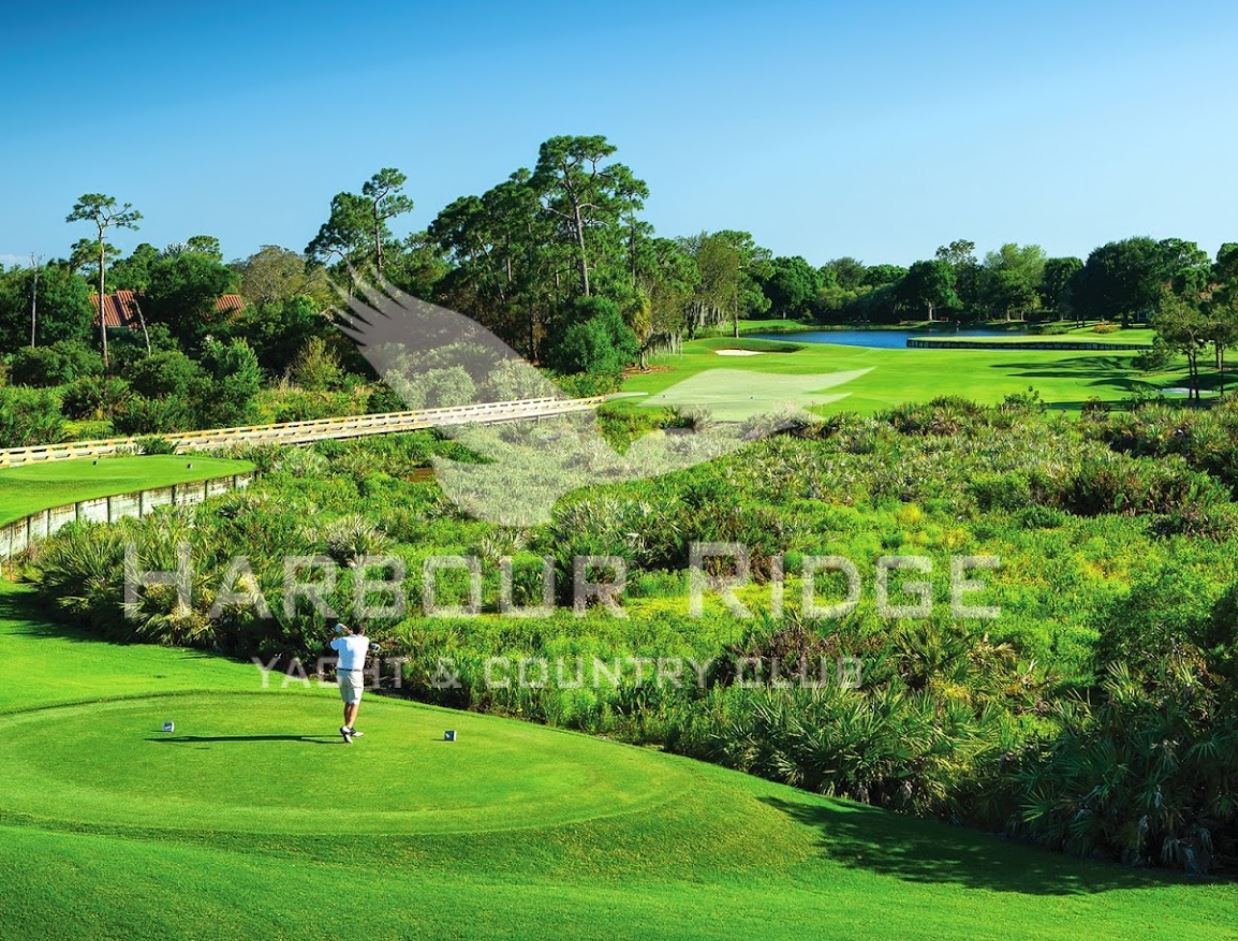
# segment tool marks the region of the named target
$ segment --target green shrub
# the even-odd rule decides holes
[[[383,554],[391,547],[391,539],[376,525],[371,523],[359,514],[351,514],[326,524],[321,530],[315,529],[315,538],[320,541],[327,555],[341,563],[354,564],[363,556]]]
[[[936,398],[927,403],[914,403],[902,405],[886,413],[883,417],[894,429],[903,434],[951,435],[970,427],[984,412],[983,408],[968,400],[956,397],[947,396]]]
[[[65,440],[80,441],[106,438],[114,435],[114,427],[111,420],[80,420],[66,424]]]
[[[387,385],[396,391],[401,405],[397,410],[413,410],[456,406],[470,404],[477,401],[477,388],[470,374],[462,367],[457,365],[414,372],[407,376],[393,373],[387,377]]]
[[[49,609],[76,623],[92,629],[108,640],[135,640],[135,623],[124,617],[123,605],[124,553],[125,534],[120,527],[83,523],[70,523],[45,544],[39,559],[39,591]]]
[[[178,451],[176,443],[158,436],[149,436],[138,439],[135,443],[141,455],[163,455],[174,454]]]
[[[1146,350],[1141,351],[1132,358],[1131,363],[1135,369],[1146,372],[1160,371],[1166,369],[1172,361],[1174,352],[1159,335],[1154,338],[1152,347]]]
[[[259,420],[263,422],[294,422],[357,414],[366,411],[366,403],[348,391],[318,392],[292,387],[281,387],[264,391],[259,398]]]
[[[155,353],[136,360],[126,368],[125,374],[135,392],[148,398],[157,398],[167,396],[187,397],[202,373],[195,362],[178,350],[169,350]]]
[[[112,419],[125,408],[130,395],[129,385],[123,378],[112,376],[86,376],[73,381],[62,390],[62,406],[65,414],[72,418],[82,420],[93,420]]]
[[[59,396],[50,390],[37,389],[20,386],[0,387],[0,447],[7,448],[53,443],[62,440],[64,432]]]
[[[622,376],[618,373],[594,372],[590,373],[586,372],[569,375],[555,377],[555,383],[568,397],[583,398],[605,395],[618,389]]]
[[[586,373],[616,375],[635,362],[639,354],[639,344],[614,303],[601,298],[590,298],[580,302],[581,314],[589,314],[588,318],[574,322],[564,332],[550,352],[550,366],[562,374]]]
[[[311,337],[301,349],[292,367],[291,374],[292,380],[305,389],[312,391],[326,391],[338,388],[343,379],[343,372],[338,354],[320,337]]]
[[[1086,458],[1071,470],[1069,476],[1061,481],[1062,487],[1056,498],[1063,508],[1080,515],[1093,515],[1105,513],[1140,514],[1169,514],[1196,511],[1228,502],[1228,494],[1221,484],[1204,474],[1193,471],[1179,458],[1124,460],[1113,455]]]
[[[164,434],[189,429],[193,424],[187,401],[177,398],[148,398],[138,395],[131,395],[113,418],[113,424],[117,432],[124,435],[143,435]]]
[[[403,411],[408,408],[403,399],[385,382],[380,381],[370,388],[364,411],[370,414]]]
[[[1032,326],[1028,332],[1034,335],[1059,336],[1071,333],[1075,326],[1073,322],[1065,321],[1060,322],[1052,322],[1037,324]]]
[[[109,354],[111,369],[127,377],[135,364],[151,355],[180,349],[166,324],[148,322],[146,335],[140,329],[115,332],[109,335]],[[149,351],[146,343],[148,336],[150,343]]]
[[[970,488],[980,508],[986,511],[997,509],[1013,511],[1026,507],[1032,501],[1032,492],[1031,483],[1027,474],[1017,471],[998,474],[980,474],[970,483]]]
[[[544,397],[553,392],[550,383],[542,374],[532,369],[523,360],[505,359],[489,373],[480,390],[486,401],[509,401]]]
[[[101,355],[79,341],[59,341],[48,346],[20,348],[11,355],[9,367],[11,384],[41,387],[50,387],[63,385],[83,377],[101,375],[103,370]]]
[[[205,343],[200,363],[206,378],[198,382],[194,395],[198,425],[205,428],[238,426],[250,423],[256,414],[256,398],[261,385],[261,374],[255,354],[243,340],[236,339],[226,343],[209,338]]]
[[[1206,411],[1186,409],[1159,401],[1144,403],[1129,411],[1112,413],[1105,420],[1086,423],[1084,427],[1088,435],[1105,442],[1116,451],[1139,456],[1156,457],[1179,455],[1193,468],[1206,473],[1229,486],[1232,492],[1238,493],[1238,401],[1229,399]]]

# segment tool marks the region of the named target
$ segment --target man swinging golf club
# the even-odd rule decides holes
[[[345,744],[352,744],[354,738],[362,737],[363,733],[355,729],[354,725],[362,696],[365,678],[364,670],[366,657],[370,645],[364,634],[364,628],[359,625],[349,628],[341,623],[336,625],[337,637],[331,641],[330,648],[338,653],[337,680],[343,704],[344,725],[339,730]]]

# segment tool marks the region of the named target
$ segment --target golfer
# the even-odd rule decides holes
[[[362,626],[347,627],[341,623],[336,625],[338,636],[331,641],[330,648],[338,653],[337,671],[337,682],[344,705],[343,710],[344,725],[339,730],[345,744],[352,744],[353,739],[364,735],[354,727],[363,691],[365,659],[370,646]]]

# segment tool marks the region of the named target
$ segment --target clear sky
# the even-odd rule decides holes
[[[244,256],[267,242],[302,250],[325,217],[331,196],[390,164],[406,171],[416,208],[404,227],[421,229],[452,197],[484,190],[535,159],[539,141],[558,133],[603,133],[652,191],[646,214],[662,235],[740,227],[779,254],[801,254],[816,264],[845,253],[876,262],[909,263],[955,237],[971,238],[984,251],[1004,241],[1039,242],[1052,254],[1084,254],[1097,243],[1136,234],[1193,238],[1210,252],[1238,233],[1238,4],[1232,2],[1002,2],[704,3],[352,3],[128,4],[7,5],[1,18],[0,262],[35,252],[60,257],[88,228],[62,222],[77,194],[100,190],[136,204],[145,216],[141,232],[118,236],[122,249],[146,240],[160,246],[201,232],[221,237],[227,257]]]

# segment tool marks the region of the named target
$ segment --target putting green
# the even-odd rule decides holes
[[[659,804],[686,785],[686,773],[642,750],[475,715],[448,713],[391,700],[366,701],[362,714],[365,736],[349,747],[333,732],[338,726],[338,700],[321,694],[270,691],[251,694],[208,693],[132,699],[31,710],[0,718],[0,812],[38,822],[123,828],[278,834],[330,833],[402,835],[507,830],[549,826],[619,815]],[[456,743],[442,741],[447,727],[458,730]],[[174,734],[160,731],[167,718],[177,723]]]

